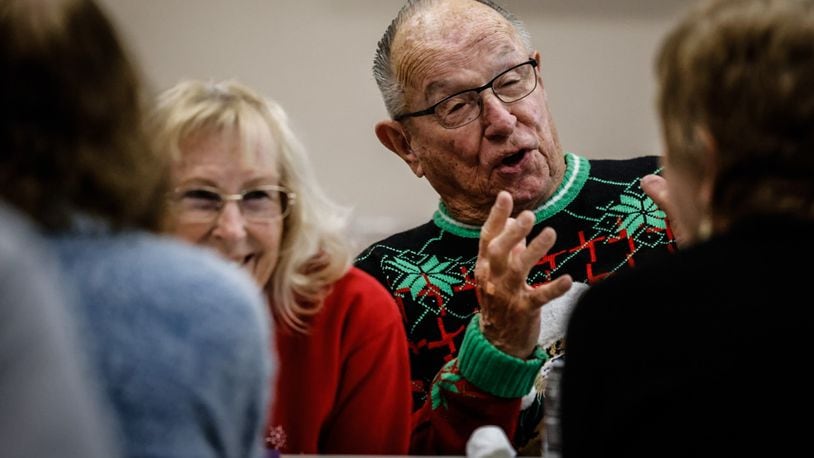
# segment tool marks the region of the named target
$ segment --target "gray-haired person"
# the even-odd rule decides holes
[[[439,207],[428,223],[376,242],[359,255],[356,263],[386,286],[402,307],[410,345],[415,415],[412,450],[417,453],[463,454],[468,437],[479,425],[500,425],[523,454],[539,455],[538,430],[543,411],[540,399],[543,363],[564,352],[565,321],[571,306],[556,307],[551,301],[569,290],[572,282],[592,284],[637,264],[645,255],[673,251],[674,241],[663,212],[641,191],[640,178],[659,171],[658,156],[618,160],[591,160],[563,149],[548,104],[540,67],[545,64],[521,21],[495,2],[470,0],[412,1],[405,3],[379,42],[373,69],[390,118],[377,123],[374,131],[383,145],[401,158],[418,178],[425,178],[440,196]]]

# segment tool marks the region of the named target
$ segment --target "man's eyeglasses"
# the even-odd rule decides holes
[[[427,109],[399,115],[393,118],[397,121],[401,121],[406,118],[430,115],[434,114],[443,128],[451,129],[463,126],[475,120],[480,116],[482,109],[482,102],[480,93],[487,89],[491,89],[495,96],[504,103],[511,103],[521,100],[533,92],[537,85],[537,76],[535,70],[538,64],[534,58],[510,68],[499,74],[486,84],[477,88],[462,91],[447,97]]]
[[[231,201],[236,202],[244,218],[251,222],[267,222],[287,216],[295,202],[296,195],[282,187],[273,185],[268,185],[249,189],[242,191],[238,194],[225,194],[216,189],[208,187],[188,188],[178,188],[172,194],[173,208],[180,222],[191,223],[211,223],[215,221],[225,205]]]

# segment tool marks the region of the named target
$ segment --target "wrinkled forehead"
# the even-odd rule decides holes
[[[427,9],[418,12],[404,23],[393,39],[391,57],[397,79],[406,90],[426,92],[427,87],[456,69],[479,68],[488,65],[487,59],[501,60],[501,56],[527,54],[521,39],[511,23],[488,6],[472,1],[438,2]]]

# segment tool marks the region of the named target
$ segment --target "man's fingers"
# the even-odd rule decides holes
[[[479,257],[486,255],[488,246],[492,239],[499,235],[503,230],[507,220],[511,214],[513,203],[511,195],[505,191],[500,191],[491,209],[488,217],[481,229],[479,244]]]
[[[521,268],[527,272],[544,256],[545,256],[554,244],[556,240],[556,232],[551,227],[546,227],[530,242],[527,248],[520,257]]]
[[[663,210],[668,211],[670,206],[669,196],[666,179],[661,176],[652,174],[643,177],[640,182],[643,191]]]
[[[513,259],[518,251],[525,252],[524,244],[525,238],[531,229],[534,221],[534,216],[529,212],[523,212],[516,219],[512,218],[508,219],[503,231],[489,243],[487,250],[487,254],[494,272],[498,274],[502,273],[507,266],[519,268],[516,264],[518,261]]]
[[[666,216],[670,223],[677,244],[681,247],[692,243],[691,231],[683,227],[681,219],[676,218],[676,213],[668,188],[666,179],[662,176],[651,174],[643,177],[640,183],[643,191],[654,201],[659,208],[665,212]]]
[[[570,289],[573,282],[570,275],[563,275],[543,285],[537,287],[530,293],[533,298],[533,303],[538,307],[542,307],[547,303],[565,294]]]

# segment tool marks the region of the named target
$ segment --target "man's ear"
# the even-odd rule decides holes
[[[402,160],[406,162],[416,176],[420,178],[424,175],[419,157],[414,153],[410,144],[409,134],[400,122],[392,120],[385,120],[376,124],[375,128],[375,132],[379,140],[384,146],[398,155]]]

